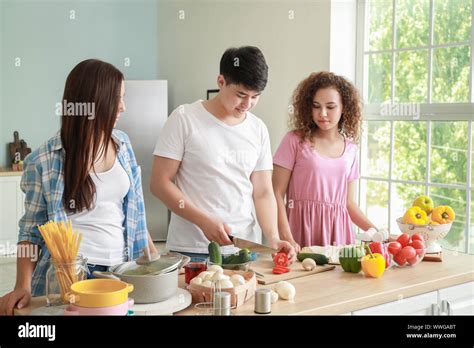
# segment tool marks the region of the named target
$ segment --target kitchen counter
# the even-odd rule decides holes
[[[0,168],[0,177],[17,176],[22,176],[23,172],[24,171],[17,171],[5,170],[4,168]]]
[[[281,299],[272,306],[272,315],[328,315],[343,314],[389,302],[469,282],[474,281],[474,256],[445,250],[443,254],[443,262],[423,262],[414,267],[398,268],[390,269],[379,279],[365,277],[362,272],[358,274],[346,273],[338,266],[333,270],[290,280],[296,289],[296,297],[293,303]],[[15,315],[28,315],[33,309],[45,304],[45,297],[33,298],[29,306],[21,310],[16,310]],[[254,315],[254,297],[240,307],[231,312],[235,315]],[[192,303],[190,307],[174,314],[179,315],[194,315],[199,314]],[[184,288],[184,274],[179,277],[179,286]],[[258,285],[258,288],[273,288],[274,284],[268,285]]]
[[[356,274],[344,272],[339,265],[333,270],[290,280],[296,289],[296,297],[293,303],[281,299],[276,303],[272,305],[272,315],[325,315],[346,314],[350,312],[409,297],[468,282],[474,281],[474,255],[451,252],[444,250],[443,255],[443,262],[422,262],[415,267],[399,268],[390,269],[379,279],[365,277],[362,272]],[[231,312],[235,315],[254,315],[254,299],[252,298],[243,305]],[[198,313],[193,305],[175,314],[179,315],[194,315]],[[258,285],[258,288],[273,288],[274,284]]]

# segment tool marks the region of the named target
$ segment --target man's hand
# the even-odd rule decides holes
[[[13,315],[13,311],[15,307],[19,309],[26,307],[29,303],[31,299],[31,292],[25,289],[16,289],[0,298],[0,315]]]
[[[232,243],[228,236],[232,232],[230,227],[224,222],[218,219],[208,218],[201,224],[199,226],[208,240],[217,242],[220,245],[231,245]]]
[[[286,241],[279,240],[277,241],[276,242],[276,247],[278,250],[279,251],[285,252],[288,256],[288,258],[290,262],[290,264],[296,261],[296,253],[295,249],[290,243]]]

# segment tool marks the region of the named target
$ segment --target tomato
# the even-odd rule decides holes
[[[402,257],[408,260],[416,256],[416,251],[413,247],[409,246],[405,246],[400,252],[401,257]]]
[[[398,252],[402,249],[402,245],[398,242],[390,242],[388,245],[388,250],[390,254],[394,255],[398,254]]]
[[[418,261],[418,256],[415,256],[415,257],[408,259],[407,258],[407,262],[411,265],[413,265],[417,263]]]
[[[406,233],[404,233],[398,237],[397,242],[399,242],[400,243],[402,247],[404,247],[408,245],[410,240],[410,236]]]
[[[287,254],[283,252],[280,252],[276,254],[273,260],[275,266],[281,266],[285,267],[288,266],[289,263],[288,256]]]
[[[412,240],[413,241],[418,240],[424,243],[425,242],[423,237],[420,234],[416,233],[414,234],[413,234],[411,238]]]
[[[410,247],[411,245],[414,249],[418,250],[419,249],[425,249],[425,244],[420,240],[413,240],[412,243],[409,244]]]
[[[378,253],[384,255],[383,251],[383,247],[382,243],[378,242],[373,242],[369,244],[369,247],[373,254],[374,253]]]
[[[273,268],[272,273],[277,274],[282,274],[287,273],[291,270],[289,268],[281,266],[275,266],[277,267]]]
[[[403,266],[406,262],[407,260],[402,255],[400,251],[398,254],[394,256],[394,260],[399,266]]]

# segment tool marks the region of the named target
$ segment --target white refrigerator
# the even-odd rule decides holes
[[[117,128],[127,133],[131,141],[138,163],[141,167],[144,198],[147,218],[147,226],[154,241],[165,241],[167,236],[169,214],[165,205],[151,193],[149,188],[154,148],[160,132],[168,116],[168,105],[167,84],[167,80],[127,80],[125,83],[125,95],[124,99],[126,110],[118,121]]]

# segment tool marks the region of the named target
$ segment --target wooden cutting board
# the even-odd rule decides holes
[[[296,262],[289,266],[290,272],[282,274],[273,274],[272,271],[274,264],[271,259],[264,259],[253,262],[250,266],[250,269],[263,275],[263,277],[257,276],[257,280],[259,284],[270,284],[285,280],[297,278],[314,274],[331,270],[332,270],[336,267],[334,265],[330,265],[316,266],[316,268],[311,271],[305,271],[302,267],[302,262]]]

